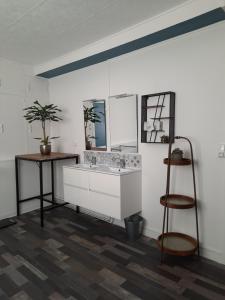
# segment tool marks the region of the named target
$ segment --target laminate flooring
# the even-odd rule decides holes
[[[115,300],[121,299],[136,300],[140,299],[153,300],[187,299],[200,300],[208,299],[215,300],[225,299],[225,266],[205,259],[196,257],[180,258],[169,256],[165,256],[165,263],[160,264],[160,253],[154,240],[143,237],[134,242],[127,241],[125,230],[122,228],[83,214],[78,214],[69,208],[63,207],[45,214],[45,226],[43,230],[40,226],[39,215],[38,211],[27,213],[16,219],[16,225],[0,230],[0,299],[25,300],[33,299],[38,300],[71,300],[75,299],[86,300]]]

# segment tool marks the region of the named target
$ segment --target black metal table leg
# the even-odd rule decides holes
[[[55,204],[55,196],[54,189],[55,191],[54,182],[54,161],[51,161],[51,180],[52,194],[52,204]]]
[[[76,208],[76,213],[80,213],[80,206],[77,205]],[[75,160],[76,160],[76,164],[80,163],[79,162],[79,157],[76,157]]]
[[[17,158],[15,158],[15,168],[16,184],[16,195],[17,211],[17,216],[20,216],[20,198],[19,183],[19,159]]]
[[[43,199],[43,173],[42,162],[39,162],[39,172],[40,188],[40,213],[41,223],[41,227],[44,227],[44,214]]]

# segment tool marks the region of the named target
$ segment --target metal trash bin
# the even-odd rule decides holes
[[[136,214],[124,219],[126,232],[128,237],[129,242],[130,241],[134,241],[140,238],[142,234],[143,230],[144,220],[141,216]]]

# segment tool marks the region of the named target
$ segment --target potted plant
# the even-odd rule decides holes
[[[84,116],[84,122],[85,136],[86,150],[91,150],[92,147],[90,139],[95,139],[95,137],[88,134],[87,131],[88,126],[88,122],[95,123],[101,123],[101,117],[94,111],[95,107],[94,106],[90,107],[83,106]]]
[[[177,148],[175,148],[172,153],[171,155],[171,159],[178,160],[182,160],[183,158],[183,151],[181,149]]]
[[[170,138],[169,140],[169,136],[165,135],[162,135],[161,138],[161,142],[164,143],[169,143]]]
[[[36,100],[33,105],[26,108],[23,110],[27,112],[24,116],[24,118],[30,123],[31,123],[35,121],[40,121],[41,123],[43,133],[43,137],[38,137],[34,139],[40,140],[41,144],[40,147],[40,151],[42,155],[49,155],[51,152],[51,144],[50,140],[55,139],[60,137],[49,137],[46,133],[46,122],[49,121],[57,122],[63,119],[56,115],[58,114],[56,113],[61,112],[61,108],[60,110],[57,105],[51,104],[46,105],[42,106],[39,102],[40,101]]]

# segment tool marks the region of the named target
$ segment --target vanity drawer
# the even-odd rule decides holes
[[[89,187],[88,176],[88,172],[71,168],[64,167],[63,171],[64,179],[64,184],[71,185],[75,187],[79,187],[81,188],[88,189]]]
[[[120,196],[120,176],[110,175],[112,174],[106,174],[94,172],[90,172],[90,178],[89,176],[90,183],[89,188],[90,186],[90,191],[101,193],[103,193],[110,196]]]
[[[102,214],[113,217],[113,218],[120,219],[121,217],[121,207],[120,198],[118,197],[111,196],[91,191],[89,191],[89,199],[85,200],[83,206],[89,209]]]
[[[65,201],[75,205],[83,206],[83,204],[88,198],[88,190],[82,188],[78,188],[70,185],[64,184],[64,199]]]

